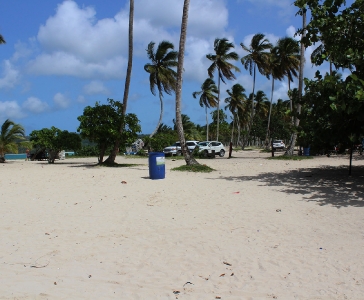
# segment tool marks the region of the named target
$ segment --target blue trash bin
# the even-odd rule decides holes
[[[149,155],[149,173],[150,179],[164,179],[165,177],[165,154],[162,152],[150,152]]]
[[[310,154],[310,148],[303,148],[303,155],[305,156],[309,156]]]

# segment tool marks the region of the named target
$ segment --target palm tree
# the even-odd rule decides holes
[[[252,39],[249,48],[242,43],[240,44],[243,49],[249,53],[241,58],[241,62],[246,70],[249,70],[250,75],[254,74],[253,75],[253,89],[252,94],[254,95],[255,88],[256,74],[256,68],[262,74],[269,78],[268,65],[269,50],[273,47],[269,41],[264,34],[259,33],[254,35]],[[252,101],[251,120],[251,126],[253,121],[254,113],[254,101]]]
[[[300,49],[300,58],[299,73],[298,98],[298,102],[296,105],[296,110],[298,116],[301,112],[301,104],[303,88],[303,71],[305,60],[304,56],[305,52],[305,46],[303,42],[306,36],[306,8],[307,7],[303,6],[298,13],[302,15],[302,26],[303,30],[301,38]],[[296,142],[297,137],[297,133],[298,132],[294,131],[291,136],[290,143],[286,150],[285,155],[292,156],[294,151],[294,147]],[[299,120],[296,116],[295,119],[294,126],[298,127],[299,123]]]
[[[178,52],[172,50],[174,49],[174,45],[167,41],[162,41],[158,46],[156,51],[154,51],[154,47],[155,43],[151,41],[148,45],[147,52],[148,57],[151,61],[151,63],[147,63],[144,67],[145,71],[149,73],[149,77],[150,89],[153,95],[157,95],[155,89],[157,87],[159,93],[160,105],[161,106],[160,117],[156,128],[149,137],[151,137],[156,133],[162,121],[163,113],[163,92],[164,92],[170,95],[175,90],[176,86],[176,79],[177,73],[171,68],[177,67],[177,62]]]
[[[274,90],[274,85],[275,79],[280,80],[284,79],[285,71],[284,66],[281,59],[280,54],[280,50],[278,46],[274,46],[271,50],[268,63],[269,63],[269,72],[272,77],[272,83],[271,96],[269,109],[268,120],[265,145],[268,149],[269,145],[269,141],[268,141],[270,129],[270,121],[271,115],[272,105]]]
[[[217,111],[217,140],[219,140],[219,122],[220,100],[220,81],[225,82],[225,78],[229,80],[236,79],[236,78],[232,70],[240,72],[240,69],[229,62],[229,61],[234,60],[236,61],[240,58],[236,52],[228,52],[235,46],[231,43],[225,38],[222,39],[216,38],[214,42],[214,48],[215,54],[211,54],[205,55],[212,63],[208,69],[208,74],[210,78],[212,78],[216,69],[218,73],[218,88]]]
[[[187,165],[198,165],[198,163],[193,157],[188,150],[186,144],[185,140],[183,127],[182,123],[181,108],[182,86],[183,69],[184,59],[184,55],[186,39],[187,30],[188,16],[189,4],[190,0],[184,0],[183,12],[182,17],[180,39],[179,48],[177,69],[176,92],[176,123],[177,131],[181,145],[181,148]]]
[[[208,115],[207,108],[213,107],[217,107],[217,99],[218,89],[215,84],[215,83],[212,78],[207,78],[204,82],[201,87],[201,91],[197,92],[195,92],[192,94],[195,99],[199,95],[200,95],[200,99],[199,103],[201,107],[205,107],[206,117],[206,131],[207,129],[206,138],[207,142],[209,139],[209,130]]]
[[[12,121],[8,119],[6,119],[1,128],[0,137],[0,162],[4,162],[5,160],[5,154],[9,152],[17,152],[18,146],[16,142],[16,141],[25,139],[25,134],[24,129],[21,125],[17,124]]]
[[[267,114],[269,109],[268,110],[267,102],[269,103],[268,99],[266,95],[262,90],[258,90],[255,96],[255,114],[258,115],[263,118],[266,117]]]
[[[201,140],[201,135],[199,131],[197,130],[196,126],[191,120],[189,116],[185,114],[181,114],[182,124],[185,138],[188,140],[194,140],[198,141]],[[177,130],[177,124],[175,119],[173,119],[174,128],[173,128],[176,132]]]
[[[233,140],[234,125],[236,122],[236,118],[238,118],[239,114],[239,112],[243,111],[244,107],[244,102],[245,102],[247,98],[245,94],[245,89],[242,85],[238,84],[236,84],[232,86],[231,91],[229,90],[226,91],[229,96],[224,100],[227,104],[224,109],[229,109],[233,116],[233,122],[231,138],[231,143]]]
[[[0,33],[0,44],[5,44],[6,42],[2,35]]]
[[[120,136],[122,135],[125,125],[124,118],[126,114],[127,105],[129,92],[131,77],[132,68],[133,52],[133,31],[134,9],[134,0],[130,0],[129,5],[130,3],[129,18],[129,28],[128,39],[129,37],[128,46],[128,64],[127,68],[125,84],[123,100],[123,104],[122,113],[123,117],[119,127]],[[120,147],[121,140],[117,139],[114,144],[114,146],[109,156],[105,161],[104,164],[113,164]]]

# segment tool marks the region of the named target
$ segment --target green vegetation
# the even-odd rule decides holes
[[[179,171],[194,172],[209,173],[215,170],[205,165],[185,165],[178,167],[170,169],[173,171]]]
[[[77,130],[80,134],[82,138],[87,139],[91,142],[95,143],[97,147],[97,154],[99,163],[102,163],[104,156],[107,151],[111,152],[116,140],[122,140],[121,149],[125,149],[125,144],[132,144],[138,137],[137,133],[141,131],[138,118],[135,114],[126,114],[124,117],[122,103],[107,98],[109,105],[101,105],[96,101],[95,107],[87,106],[84,110],[83,115],[78,117],[80,124]],[[94,155],[96,149],[94,148],[81,149],[84,152],[89,151]],[[124,123],[124,128],[121,135],[119,129],[121,123]]]
[[[12,121],[8,119],[2,124],[1,128],[0,137],[0,162],[5,162],[5,154],[10,152],[11,153],[18,153],[18,147],[22,142],[25,138],[25,134],[24,129],[20,124],[17,124]],[[0,43],[2,37],[0,35]]]

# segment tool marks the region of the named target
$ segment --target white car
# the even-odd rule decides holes
[[[164,151],[165,155],[172,155],[170,156],[177,155],[182,155],[182,151],[181,149],[180,142],[176,142],[174,145],[164,148],[163,153]],[[186,141],[187,148],[188,148],[190,152],[192,152],[199,142],[197,141]]]
[[[274,140],[273,143],[273,148],[275,149],[279,149],[283,150],[285,149],[285,145],[283,141],[281,140]]]
[[[201,142],[198,144],[199,150],[199,152],[203,152],[205,155],[206,157],[210,152],[211,154],[213,149],[215,151],[215,155],[220,155],[218,156],[223,157],[225,154],[225,149],[224,145],[220,142],[216,141],[203,141],[205,142]]]

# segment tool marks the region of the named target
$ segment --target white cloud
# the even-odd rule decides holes
[[[84,86],[84,92],[89,95],[103,94],[107,95],[109,92],[109,91],[104,85],[101,81],[93,81],[88,84]]]
[[[49,109],[49,105],[45,102],[43,102],[39,99],[35,97],[30,97],[23,103],[22,107],[23,105],[24,110],[26,110],[30,112],[38,114],[48,110]]]
[[[79,97],[78,95],[77,102],[80,103],[86,103],[87,101],[84,96],[80,95]]]
[[[20,78],[20,76],[19,71],[15,69],[15,68],[9,60],[5,60],[4,63],[3,77],[1,78],[0,79],[0,88],[13,88],[18,82]]]
[[[25,117],[25,114],[23,113],[21,108],[16,101],[3,101],[5,102],[0,101],[0,120],[5,120],[6,119],[8,118],[14,120],[12,119],[17,119]],[[0,123],[2,124],[3,121]]]
[[[286,33],[288,37],[291,37],[296,39],[296,41],[298,37],[296,36],[295,35],[296,31],[297,31],[295,27],[294,26],[290,26],[286,29]]]
[[[54,96],[53,100],[55,104],[58,108],[64,109],[68,107],[70,103],[70,101],[67,97],[60,93],[58,93]]]

